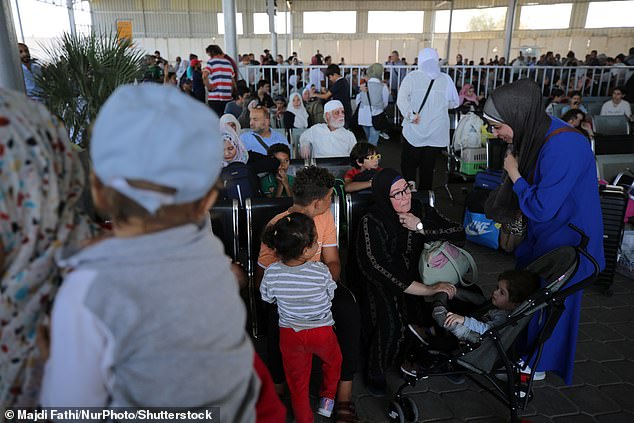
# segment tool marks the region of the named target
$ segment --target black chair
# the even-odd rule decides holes
[[[255,271],[260,250],[261,239],[261,235],[264,229],[271,219],[291,207],[293,203],[292,198],[254,198],[245,200],[246,244],[246,250],[247,256],[246,265],[246,269],[248,277],[248,307],[251,324],[252,335],[256,338],[260,337],[263,333],[262,329],[266,324],[260,311],[263,306],[256,286],[255,275]]]
[[[224,246],[225,254],[230,257],[233,261],[237,261],[240,255],[239,210],[238,200],[219,200],[210,211],[210,216],[213,233],[221,240]]]
[[[626,154],[634,154],[634,135],[605,135],[595,134],[594,141],[594,145],[595,155],[603,155]]]

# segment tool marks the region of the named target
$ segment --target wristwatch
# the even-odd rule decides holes
[[[416,226],[416,230],[417,232],[422,234],[423,232],[423,224],[420,220],[419,222]]]

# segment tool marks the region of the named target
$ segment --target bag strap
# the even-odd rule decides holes
[[[446,257],[453,267],[458,275],[460,283],[464,286],[470,286],[476,284],[478,280],[478,273],[476,264],[473,258],[470,253],[463,249],[457,246],[450,244],[455,248],[462,254],[465,256],[469,264],[473,274],[473,281],[470,283],[466,283],[463,279],[458,265],[453,257],[445,251],[445,248],[441,249],[442,254]]]
[[[436,80],[432,79],[428,87],[422,103],[418,110],[417,114],[420,114],[427,100],[431,89],[435,81]]]
[[[253,131],[253,135],[259,143],[264,149],[266,155],[268,152],[268,145],[266,145],[261,137],[254,132]]]
[[[576,129],[566,125],[566,126],[561,127],[550,132],[544,140],[542,147],[553,137],[562,133],[569,132],[577,133],[581,134],[581,132]],[[539,162],[537,162],[530,175],[528,182],[532,184],[538,170]]]

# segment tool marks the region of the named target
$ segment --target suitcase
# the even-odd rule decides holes
[[[624,217],[629,196],[623,186],[606,185],[599,187],[600,200],[603,218],[604,234],[604,251],[606,266],[597,279],[597,285],[604,289],[605,294],[612,295],[611,287],[613,282],[617,261],[619,248],[622,241],[624,228]]]
[[[501,170],[496,170],[486,169],[476,174],[475,178],[474,187],[489,190],[493,190],[499,186],[503,182],[504,172]]]

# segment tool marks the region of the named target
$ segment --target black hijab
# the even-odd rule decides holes
[[[393,184],[403,177],[394,169],[386,168],[378,172],[372,179],[372,197],[375,204],[371,207],[370,212],[382,221],[390,232],[395,232],[408,231],[401,225],[397,212],[395,211],[390,199],[390,191]]]
[[[510,125],[513,131],[513,149],[518,158],[519,170],[520,174],[528,180],[532,180],[532,176],[539,153],[551,123],[551,118],[545,113],[541,91],[538,85],[531,80],[523,79],[510,84],[506,84],[495,90],[485,104],[484,113],[487,119]],[[487,217],[499,223],[512,223],[516,219],[519,208],[518,198],[513,191],[513,183],[506,174],[503,184],[490,194],[485,205],[485,210]]]

